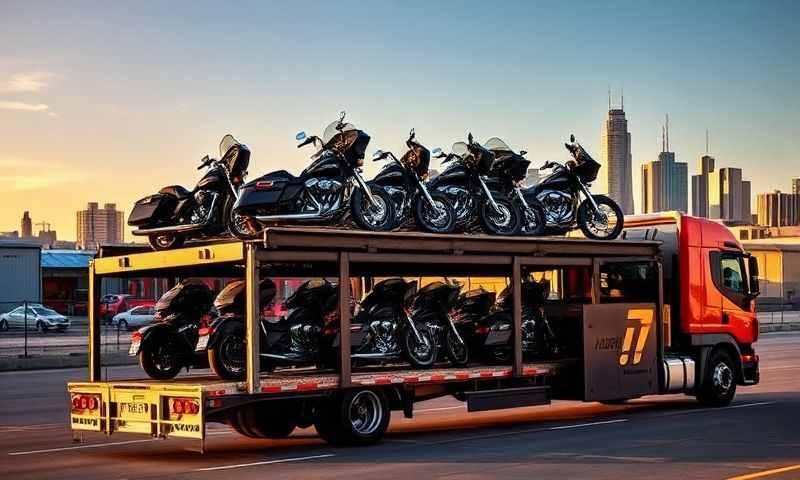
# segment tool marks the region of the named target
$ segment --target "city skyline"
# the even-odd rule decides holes
[[[372,135],[369,152],[378,149],[400,150],[407,131],[413,126],[426,146],[445,149],[471,132],[481,141],[498,135],[515,148],[527,150],[534,169],[548,160],[568,160],[563,144],[571,132],[598,160],[608,84],[625,89],[625,109],[631,132],[633,203],[640,212],[641,162],[655,158],[663,112],[668,111],[674,121],[672,149],[678,159],[695,159],[704,149],[704,129],[712,129],[713,154],[724,165],[745,170],[753,193],[789,188],[774,183],[798,162],[794,141],[800,101],[793,91],[800,80],[798,62],[787,62],[800,39],[793,21],[800,12],[798,3],[711,2],[680,9],[661,3],[627,2],[614,10],[586,3],[548,5],[507,1],[503,23],[475,16],[478,2],[452,2],[364,5],[343,1],[335,5],[311,2],[300,20],[295,10],[280,4],[232,5],[222,9],[210,2],[173,3],[181,18],[165,17],[155,5],[41,4],[7,1],[0,16],[0,42],[14,47],[0,54],[0,126],[5,134],[0,160],[0,190],[5,194],[0,213],[0,230],[17,230],[23,210],[49,222],[65,239],[75,239],[74,214],[90,200],[106,199],[128,213],[134,201],[172,183],[192,187],[198,178],[195,168],[203,155],[214,152],[221,137],[229,131],[251,147],[250,179],[281,167],[297,173],[308,164],[309,151],[295,149],[294,134],[301,129],[316,134],[344,108],[349,119]],[[246,17],[251,27],[223,37],[208,35],[208,25],[233,24]],[[402,54],[413,58],[414,69],[403,68]],[[33,23],[48,35],[29,35]],[[367,161],[367,177],[376,167]],[[424,17],[410,13],[424,8]]]

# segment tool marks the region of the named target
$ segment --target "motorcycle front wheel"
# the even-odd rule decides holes
[[[142,343],[139,354],[139,362],[141,367],[149,377],[158,380],[165,380],[174,378],[180,371],[183,366],[180,361],[180,356],[179,339],[175,338],[170,332],[155,332],[152,336]]]
[[[424,231],[431,233],[452,233],[456,226],[456,214],[451,204],[445,195],[436,193],[430,195],[433,202],[432,206],[424,195],[418,195],[414,203],[414,215],[418,226]]]
[[[592,195],[600,213],[599,216],[594,210],[591,204],[588,200],[584,200],[579,207],[577,214],[577,219],[580,229],[587,238],[598,240],[611,240],[616,238],[622,231],[624,224],[624,216],[622,211],[613,199],[603,195]]]
[[[257,221],[247,216],[239,214],[231,210],[228,221],[228,229],[233,236],[241,240],[251,240],[257,238],[261,231]]]
[[[185,237],[181,234],[164,233],[162,234],[155,234],[148,236],[149,244],[154,250],[159,251],[174,249],[179,248],[185,243]]]
[[[453,366],[460,367],[466,366],[469,361],[469,350],[467,345],[458,338],[452,330],[447,331],[445,339],[446,355],[448,359]]]
[[[351,202],[351,208],[353,219],[358,226],[363,229],[373,231],[387,231],[393,228],[396,222],[394,205],[390,196],[382,188],[372,185],[370,188],[374,202],[374,205],[359,187],[352,193]]]
[[[438,345],[433,335],[429,329],[420,325],[417,330],[422,341],[420,342],[411,328],[406,328],[403,334],[403,349],[409,363],[416,368],[429,368],[433,366],[438,356]]]
[[[491,202],[484,200],[482,203],[479,214],[481,226],[486,233],[494,235],[508,236],[517,234],[521,227],[521,218],[519,210],[512,205],[507,199],[495,199],[495,203],[498,208],[496,211]]]

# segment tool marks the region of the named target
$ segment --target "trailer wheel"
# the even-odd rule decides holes
[[[696,397],[699,402],[703,405],[715,407],[720,407],[729,405],[734,398],[736,391],[736,371],[734,363],[729,354],[723,350],[715,349],[710,355],[703,374],[702,385],[697,392]]]
[[[316,411],[315,426],[320,436],[328,443],[340,446],[361,446],[374,444],[380,441],[388,426],[390,418],[390,411],[388,401],[382,390],[358,389],[349,391],[320,403]]]
[[[280,439],[288,437],[294,430],[297,425],[297,410],[289,404],[284,402],[266,402],[244,406],[240,410],[240,421],[246,426],[243,428],[255,438],[263,438]]]

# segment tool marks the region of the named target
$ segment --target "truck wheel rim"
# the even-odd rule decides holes
[[[349,413],[351,426],[355,432],[361,435],[369,435],[374,433],[378,428],[381,422],[383,414],[383,409],[379,398],[373,391],[365,390],[356,394],[350,402]]]
[[[733,382],[733,374],[730,368],[727,364],[720,362],[722,363],[717,364],[714,370],[713,377],[713,384],[714,388],[719,394],[724,395],[730,390]]]

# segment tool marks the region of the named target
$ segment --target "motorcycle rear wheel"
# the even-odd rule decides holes
[[[261,231],[257,221],[246,216],[238,214],[231,210],[228,221],[228,229],[233,236],[241,240],[251,240],[257,238]]]
[[[184,245],[185,239],[184,235],[180,234],[165,233],[163,234],[153,234],[148,236],[149,244],[154,250],[159,251],[174,249],[179,248]]]
[[[436,208],[429,204],[425,195],[418,195],[415,201],[413,210],[416,222],[421,230],[431,233],[440,233],[444,234],[453,232],[456,226],[456,215],[454,209],[445,195],[436,193],[432,193],[431,197]]]
[[[220,378],[226,380],[243,380],[245,372],[244,362],[245,360],[244,347],[244,329],[241,323],[228,321],[221,327],[221,331],[217,334],[219,337],[215,346],[208,349],[208,361],[213,372]]]
[[[448,359],[453,366],[459,367],[463,367],[467,365],[469,361],[469,350],[467,345],[460,341],[458,337],[450,330],[446,332],[445,341],[445,352]]]
[[[165,380],[174,378],[181,371],[182,365],[179,359],[178,344],[178,339],[172,338],[170,334],[166,333],[154,333],[152,336],[142,343],[138,357],[140,365],[147,375],[151,378],[158,380]]]
[[[363,229],[373,231],[387,231],[395,227],[396,219],[396,214],[393,202],[390,196],[381,188],[373,185],[370,189],[376,203],[375,207],[371,204],[369,199],[360,188],[356,189],[353,192],[350,200],[353,219],[358,226]]]

